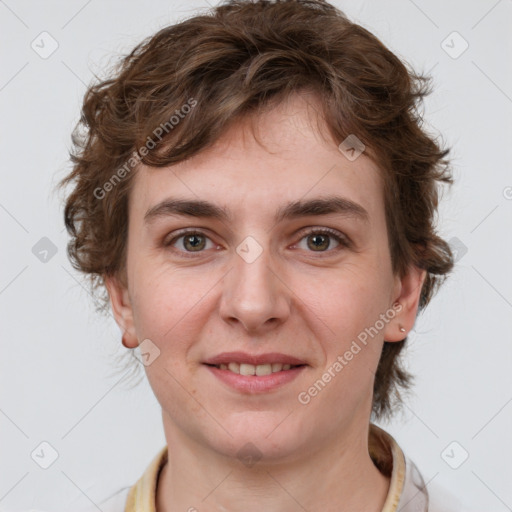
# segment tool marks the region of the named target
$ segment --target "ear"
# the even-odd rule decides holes
[[[110,298],[110,302],[115,320],[119,327],[123,333],[123,344],[128,348],[134,348],[139,345],[135,330],[132,307],[129,296],[127,285],[122,282],[118,277],[114,276],[103,277]]]
[[[414,326],[418,309],[421,292],[426,276],[426,270],[421,269],[412,264],[408,269],[406,274],[401,278],[397,276],[395,281],[394,300],[393,304],[399,304],[400,306],[393,306],[396,314],[392,321],[387,324],[384,330],[384,340],[389,342],[402,341],[408,334]],[[405,332],[400,331],[400,327],[404,328]]]

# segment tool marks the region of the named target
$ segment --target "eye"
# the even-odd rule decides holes
[[[172,247],[186,253],[201,252],[205,249],[210,249],[216,247],[211,240],[203,233],[199,231],[194,231],[190,230],[190,231],[181,232],[169,240],[164,242],[164,247]]]
[[[327,228],[317,229],[319,228],[313,228],[303,234],[303,236],[298,244],[299,248],[305,249],[314,252],[328,252],[328,249],[338,249],[349,246],[348,240],[340,233],[334,230]],[[300,245],[304,239],[306,242],[306,247]],[[332,239],[335,241],[335,246],[333,247]]]
[[[300,241],[296,246],[310,252],[332,252],[349,246],[350,242],[343,234],[335,230],[327,228],[312,228],[302,234]],[[190,254],[203,252],[208,249],[213,249],[220,246],[215,244],[205,233],[197,230],[186,230],[174,234],[172,238],[163,242],[164,247],[170,247],[185,256]],[[304,246],[303,240],[306,242]]]

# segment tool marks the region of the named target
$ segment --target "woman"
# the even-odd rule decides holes
[[[72,238],[68,249],[75,267],[89,275],[96,290],[105,289],[126,348],[136,350],[162,411],[166,444],[137,483],[100,505],[103,511],[241,510],[438,511],[419,473],[391,436],[369,421],[390,415],[400,403],[400,387],[407,387],[409,379],[398,358],[420,309],[425,307],[453,263],[449,247],[434,231],[439,184],[452,182],[445,150],[423,131],[416,104],[428,93],[424,78],[413,73],[374,36],[324,1],[230,2],[161,31],[134,49],[111,78],[89,89],[84,100],[80,136],[75,136],[74,168],[62,184],[74,184],[65,207],[65,221]]]

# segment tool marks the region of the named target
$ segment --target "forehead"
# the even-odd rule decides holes
[[[381,174],[377,166],[364,153],[354,160],[349,160],[330,136],[319,113],[320,109],[314,99],[297,95],[262,114],[249,116],[233,123],[213,145],[187,160],[165,168],[150,168],[142,165],[137,170],[132,189],[131,203],[134,209],[146,211],[171,195],[179,198],[202,199],[215,203],[227,210],[234,208],[256,208],[261,212],[266,209],[276,210],[277,203],[288,203],[302,199],[336,194],[362,205],[371,214],[376,214],[383,205]]]

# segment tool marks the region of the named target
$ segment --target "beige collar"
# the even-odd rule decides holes
[[[387,433],[376,425],[370,424],[369,443],[369,452],[372,459],[381,472],[390,478],[390,486],[386,500],[381,512],[397,512],[399,503],[401,512],[407,512],[407,503],[400,503],[403,501],[406,476],[406,462],[416,470],[415,466],[406,459],[402,451],[394,439]],[[130,490],[126,502],[125,512],[156,512],[156,490],[160,471],[168,459],[168,449],[165,445],[152,461],[143,474]],[[425,491],[426,502],[428,506],[428,498]],[[420,507],[414,510],[422,510]]]

